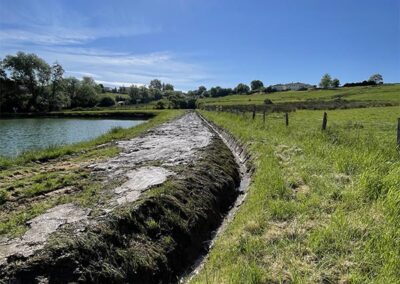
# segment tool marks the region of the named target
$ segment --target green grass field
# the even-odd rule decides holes
[[[245,144],[253,160],[255,171],[248,195],[234,219],[216,242],[203,269],[191,283],[399,283],[400,275],[400,177],[400,156],[396,144],[396,133],[397,119],[400,115],[400,107],[375,108],[328,111],[328,129],[321,132],[322,111],[298,111],[290,114],[290,126],[285,127],[282,113],[268,114],[265,126],[260,115],[253,121],[249,114],[245,117],[229,113],[202,111],[203,115],[228,131]],[[386,98],[393,97],[398,86],[393,86]],[[358,95],[364,98],[372,97],[371,93]]]
[[[373,86],[361,87],[341,88],[333,90],[320,90],[298,91],[277,92],[269,94],[236,95],[217,98],[205,98],[200,100],[200,103],[214,105],[234,105],[257,104],[263,104],[266,98],[270,99],[273,103],[294,102],[312,100],[333,100],[337,98],[354,101],[383,101],[399,103],[400,105],[400,84],[395,84],[391,85]]]

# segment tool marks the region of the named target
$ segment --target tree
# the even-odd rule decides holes
[[[250,90],[249,86],[245,85],[247,84],[240,83],[235,87],[234,92],[238,94],[247,94]]]
[[[78,89],[77,92],[76,96],[74,98],[71,103],[73,107],[92,107],[96,105],[97,101],[97,94],[95,88],[89,84],[83,82]]]
[[[339,79],[336,78],[332,80],[331,84],[333,88],[338,88],[340,86],[340,82]]]
[[[320,87],[324,89],[326,89],[330,88],[332,84],[332,80],[330,75],[329,74],[325,74],[321,79],[320,83],[319,84]]]
[[[133,104],[137,104],[139,102],[140,98],[140,93],[139,89],[136,85],[132,85],[129,89],[129,95],[131,99],[131,101]]]
[[[162,90],[162,85],[161,81],[157,79],[154,79],[150,82],[149,87],[149,88],[158,90]]]
[[[149,91],[151,99],[154,100],[158,100],[162,99],[162,95],[163,95],[162,91],[159,89],[153,88],[152,87]]]
[[[199,86],[197,92],[199,93],[197,94],[201,94],[206,91],[207,91],[207,88],[204,86]]]
[[[251,83],[251,89],[252,91],[257,90],[263,87],[264,86],[262,81],[258,80],[253,80]]]
[[[94,87],[96,86],[96,84],[93,78],[89,76],[83,76],[82,79],[82,84],[83,84]]]
[[[204,95],[204,94],[207,90],[208,89],[204,86],[199,86],[197,92],[196,96],[200,97],[200,96]]]
[[[98,86],[101,90],[101,93],[105,93],[106,91],[106,90],[103,84],[98,84]]]
[[[377,84],[383,84],[383,78],[381,74],[373,74],[369,79],[369,81],[375,82]]]
[[[77,92],[79,88],[81,83],[80,82],[77,78],[73,77],[68,77],[63,80],[63,84],[64,90],[69,98],[70,102],[72,102],[75,98],[77,96]]]
[[[163,89],[162,87],[163,91],[174,91],[174,86],[171,84],[170,84],[166,83],[168,84],[163,84]]]
[[[114,106],[115,104],[115,99],[109,95],[102,95],[99,100],[99,104],[98,105],[102,107],[107,107]]]
[[[11,72],[11,78],[23,86],[26,87],[30,94],[29,105],[35,108],[38,96],[45,85],[47,85],[50,78],[50,74],[51,72],[50,67],[45,61],[34,54],[27,54],[23,52],[18,52],[15,56],[11,55],[7,55],[3,62],[3,68]]]
[[[51,92],[50,97],[48,101],[49,106],[49,110],[58,110],[62,108],[65,101],[65,99],[62,88],[63,80],[64,69],[62,67],[58,62],[55,62],[51,67]]]
[[[7,75],[5,71],[2,66],[2,61],[0,61],[0,81],[1,79],[5,80],[9,79],[7,77]]]
[[[149,102],[149,98],[150,96],[149,91],[145,86],[141,86],[140,88],[139,86],[139,95],[143,103],[147,103]]]

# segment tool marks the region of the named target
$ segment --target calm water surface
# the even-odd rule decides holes
[[[128,128],[143,123],[143,120],[129,120],[107,119],[92,119],[58,118],[27,118],[25,119],[0,119],[0,156],[16,156],[27,150],[35,150],[55,145],[64,145],[92,139],[101,135],[116,127]]]

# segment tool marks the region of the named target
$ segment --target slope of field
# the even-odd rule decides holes
[[[219,112],[201,112],[205,117],[227,130],[246,145],[256,168],[247,198],[234,219],[217,241],[200,273],[193,279],[192,283],[397,283],[400,278],[400,226],[398,221],[400,217],[400,156],[396,144],[396,131],[397,119],[400,115],[400,107],[394,107],[328,111],[328,129],[321,132],[322,111],[298,111],[289,115],[289,126],[285,127],[283,115],[278,113],[268,114],[264,125],[260,114],[253,120],[250,115],[245,116]]]
[[[319,90],[297,91],[278,92],[269,94],[237,95],[215,98],[205,98],[200,100],[200,103],[208,105],[234,105],[257,104],[263,104],[265,99],[270,99],[274,103],[291,102],[295,102],[311,100],[332,100],[340,98],[341,99],[353,101],[382,101],[387,102],[400,103],[400,84],[395,84],[391,85],[374,86],[360,87],[342,88],[331,90]]]

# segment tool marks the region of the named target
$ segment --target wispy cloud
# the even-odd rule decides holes
[[[106,38],[112,38],[125,37],[156,32],[160,30],[160,28],[153,27],[139,26],[127,28],[112,28],[108,27],[90,28],[85,27],[75,28],[67,28],[55,26],[36,26],[33,24],[29,26],[17,28],[13,27],[2,27],[0,31],[0,41],[4,44],[9,43],[34,44],[46,46],[59,45],[75,45],[84,44],[97,39]]]
[[[165,82],[174,84],[181,89],[186,90],[204,80],[209,76],[202,66],[185,61],[178,55],[171,52],[159,52],[138,54],[114,52],[98,49],[88,49],[80,47],[73,48],[60,46],[41,49],[38,54],[51,61],[59,61],[65,68],[66,72],[66,76],[77,76],[75,77],[89,76],[93,77],[97,82],[112,86],[123,85],[127,86],[132,84],[139,85],[144,85],[149,83],[152,79],[157,78]]]
[[[35,1],[24,3],[14,0],[18,3],[15,5],[8,3],[0,9],[0,57],[20,50],[37,54],[49,62],[59,61],[66,71],[66,76],[92,76],[97,82],[112,86],[137,84],[135,85],[143,85],[155,78],[174,84],[180,89],[189,89],[208,76],[201,66],[192,62],[189,58],[170,51],[142,52],[143,53],[114,51],[117,42],[128,42],[134,45],[136,36],[162,33],[162,28],[147,22],[140,17],[132,17],[130,11],[114,10],[113,5],[97,12],[94,6],[90,17],[84,14],[81,10],[64,12],[64,8],[58,2],[48,1],[46,5],[52,5],[46,9],[42,9],[42,1]],[[107,47],[101,49],[100,41]]]

